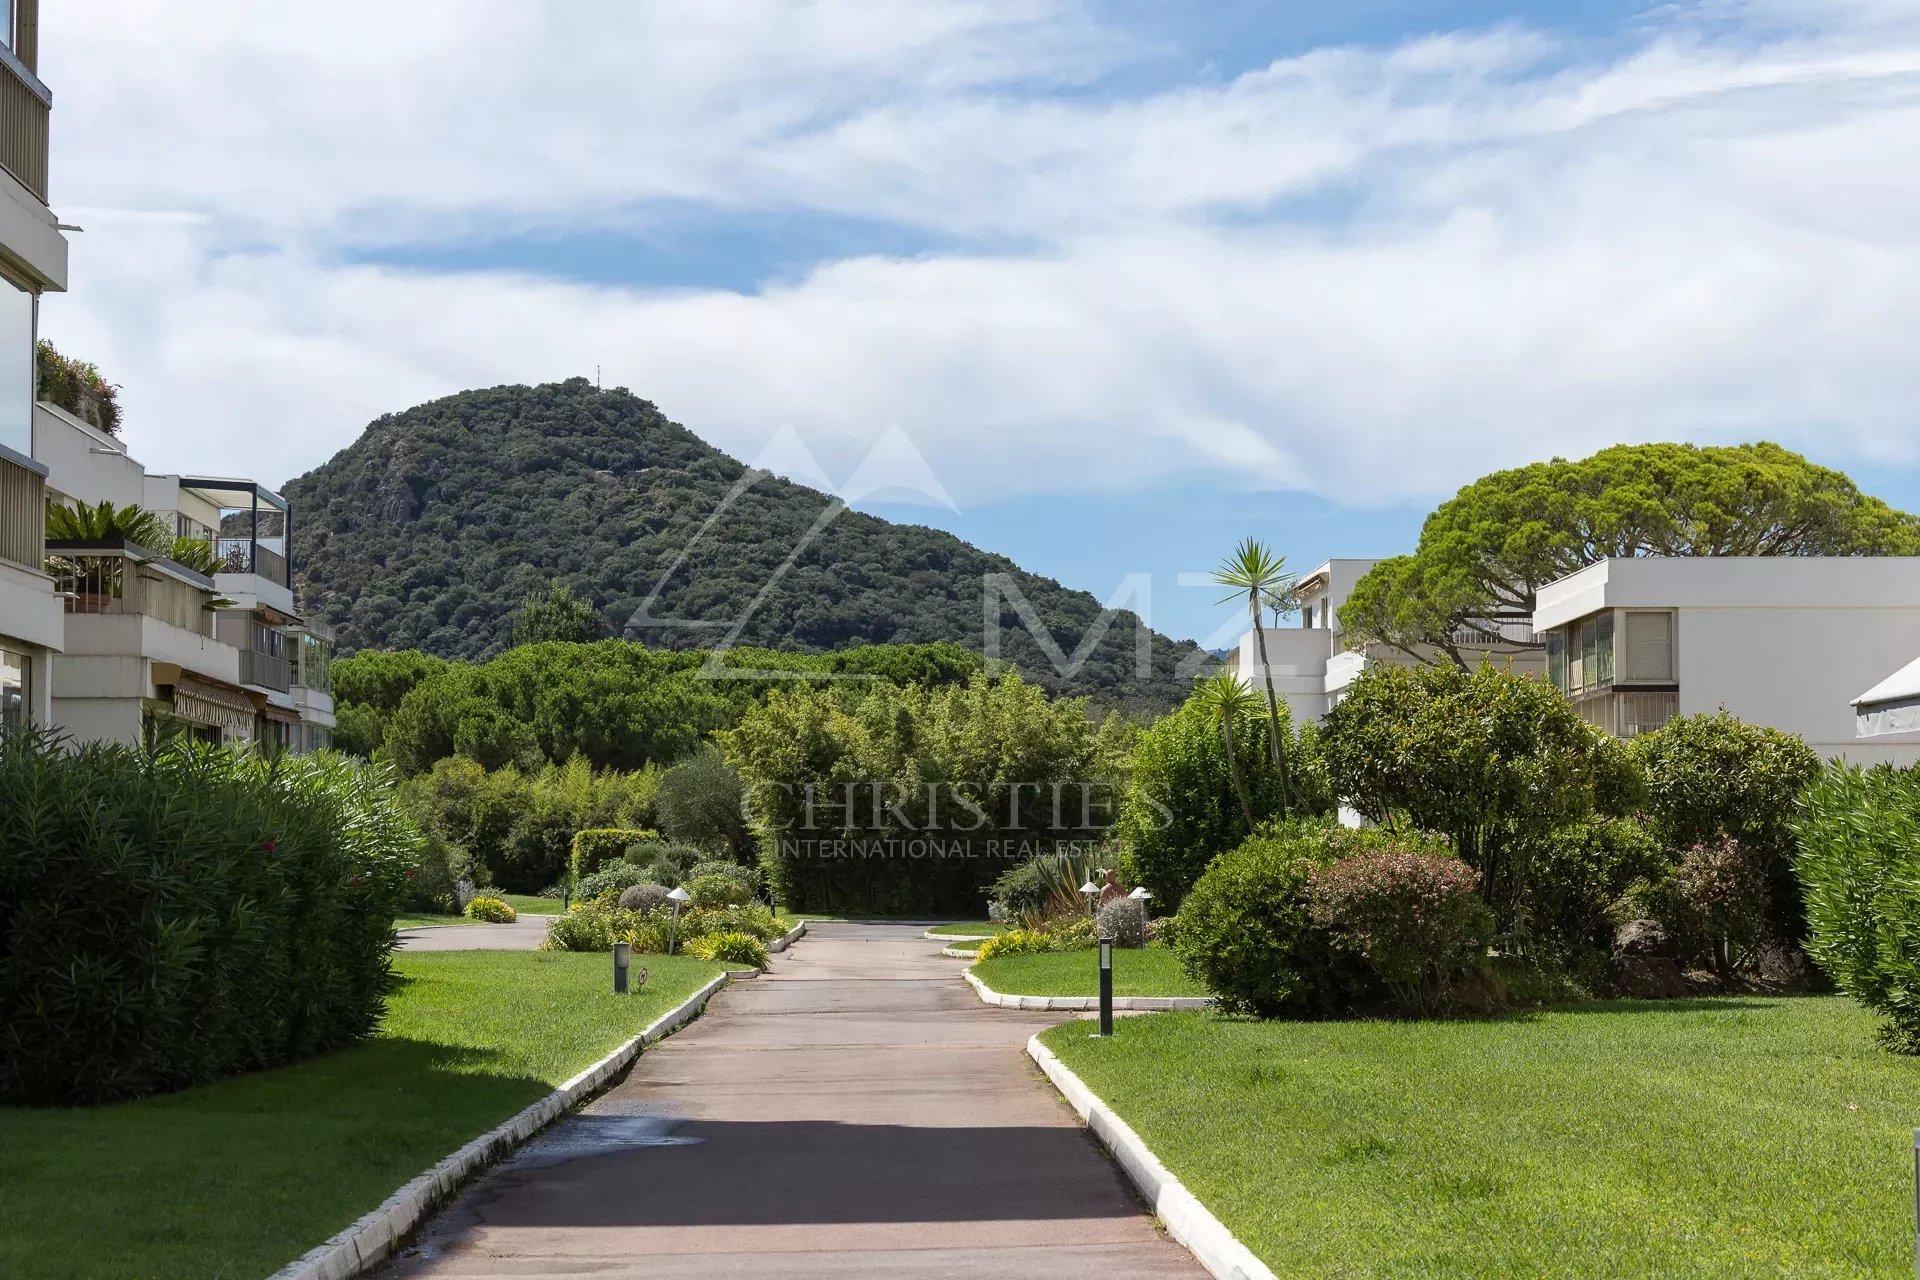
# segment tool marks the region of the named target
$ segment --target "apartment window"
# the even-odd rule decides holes
[[[23,456],[31,456],[31,428],[35,373],[35,295],[0,274],[0,444]]]
[[[17,18],[14,0],[0,0],[0,41],[10,51],[17,50],[16,35],[16,24]]]
[[[1613,615],[1610,611],[1593,616],[1570,627],[1571,642],[1565,659],[1568,673],[1563,686],[1573,693],[1611,687],[1614,678]]]
[[[330,643],[316,636],[303,635],[300,646],[301,676],[299,683],[306,688],[322,692],[330,692]]]
[[[1672,684],[1676,679],[1674,657],[1674,614],[1668,611],[1631,611],[1624,614],[1625,652],[1623,682],[1637,684]]]
[[[1565,692],[1569,687],[1569,679],[1567,655],[1567,636],[1565,630],[1556,628],[1547,633],[1545,639],[1546,656],[1549,681],[1555,688]]]
[[[0,733],[26,729],[31,724],[31,665],[27,654],[0,647]]]

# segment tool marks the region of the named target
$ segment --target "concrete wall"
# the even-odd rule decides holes
[[[106,741],[136,746],[142,742],[142,705],[138,699],[100,699],[57,697],[53,700],[53,716],[61,730],[78,743]]]
[[[1265,641],[1274,692],[1285,703],[1295,724],[1319,721],[1326,711],[1325,672],[1333,651],[1332,633],[1324,628],[1266,628]],[[1261,666],[1259,637],[1251,630],[1238,643],[1238,669],[1243,682],[1265,697],[1267,669]]]
[[[34,406],[33,441],[35,458],[48,467],[47,485],[64,497],[89,505],[108,500],[117,505],[144,505],[144,467],[124,453],[124,447],[118,441],[59,408],[42,403]]]
[[[54,593],[52,581],[47,575],[0,561],[0,632],[28,645],[56,649],[62,645],[64,616],[62,600]]]

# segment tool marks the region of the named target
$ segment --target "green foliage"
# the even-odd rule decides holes
[[[1769,905],[1769,929],[1787,941],[1798,937],[1802,929],[1801,893],[1791,867],[1797,849],[1792,826],[1800,794],[1820,775],[1821,759],[1799,737],[1768,727],[1746,724],[1724,711],[1678,718],[1659,730],[1634,739],[1628,750],[1646,781],[1645,813],[1652,832],[1673,852],[1716,844],[1723,835],[1737,840],[1746,858],[1757,864],[1766,877]]]
[[[692,865],[685,875],[691,892],[691,882],[695,880],[716,877],[732,881],[743,896],[742,901],[750,900],[760,895],[762,887],[761,873],[757,868],[724,859],[705,858]]]
[[[1483,893],[1504,930],[1517,926],[1529,882],[1531,854],[1557,829],[1591,816],[1601,797],[1623,793],[1624,752],[1620,744],[1584,723],[1564,697],[1542,681],[1518,677],[1485,664],[1472,672],[1458,667],[1380,664],[1366,669],[1326,718],[1319,743],[1336,790],[1363,818],[1389,825],[1400,823],[1450,836],[1461,857],[1481,875]]]
[[[740,777],[717,747],[709,744],[661,773],[654,804],[661,830],[673,841],[739,857],[752,857],[753,842],[743,817],[743,792]]]
[[[458,914],[462,908],[459,886],[462,882],[471,882],[472,873],[471,860],[465,849],[432,832],[423,836],[418,866],[409,876],[408,895],[403,905],[410,911],[438,914]]]
[[[582,901],[549,922],[547,935],[540,949],[553,951],[609,952],[617,940],[625,940],[641,918],[636,912],[609,907],[596,901]]]
[[[695,937],[724,932],[744,932],[769,942],[786,932],[786,928],[763,903],[747,903],[696,910],[685,914],[682,919],[683,937]]]
[[[1217,709],[1197,695],[1141,732],[1134,753],[1130,780],[1115,831],[1128,854],[1130,875],[1153,893],[1157,907],[1175,911],[1189,889],[1216,856],[1247,838],[1246,824],[1236,796]],[[1248,704],[1236,710],[1233,736],[1244,787],[1256,822],[1266,820],[1280,808],[1280,783],[1262,739],[1266,729],[1260,707]]]
[[[1716,973],[1728,976],[1747,968],[1760,944],[1768,939],[1768,879],[1764,865],[1737,841],[1723,836],[1712,842],[1692,847],[1683,856],[1673,875],[1673,900],[1677,910],[1673,923],[1687,958],[1703,958]]]
[[[1099,906],[1096,916],[1096,930],[1099,936],[1113,939],[1117,946],[1132,948],[1145,947],[1147,939],[1144,904],[1134,899],[1121,897],[1112,899]]]
[[[1076,840],[1091,843],[1106,781],[1098,777],[1100,732],[1077,700],[1049,701],[1042,690],[1011,673],[996,679],[977,674],[966,685],[935,688],[886,684],[776,690],[721,739],[747,787],[753,823],[762,836],[761,858],[775,896],[788,910],[969,915],[979,912],[986,885],[1006,863]]]
[[[104,500],[96,504],[49,502],[46,509],[45,536],[48,541],[100,541],[123,540],[151,551],[165,552],[171,549],[174,541],[172,530],[160,515],[133,504],[123,506]]]
[[[735,502],[725,500],[746,469],[624,389],[601,391],[582,378],[538,386],[502,386],[439,399],[373,422],[358,441],[284,490],[302,516],[302,570],[312,602],[339,633],[343,649],[417,648],[447,657],[483,658],[507,647],[514,608],[558,577],[647,644],[684,649],[710,640],[716,623],[740,624],[739,642],[786,651],[833,652],[876,641],[939,641],[979,648],[990,582],[1004,574],[1032,606],[1054,642],[1071,652],[1104,612],[1098,598],[1031,574],[943,532],[845,510],[803,544],[831,497],[774,477],[759,478]],[[1135,673],[1136,617],[1122,613],[1072,676],[1061,676],[1008,599],[998,616],[1003,656],[1048,691],[1092,695],[1114,708],[1157,713],[1184,694],[1175,666],[1197,650],[1150,633],[1152,671],[1142,680]],[[628,764],[590,755],[598,765]]]
[[[976,954],[979,961],[985,961],[999,956],[1066,952],[1090,949],[1096,945],[1095,922],[1085,916],[1069,918],[1057,918],[1043,929],[1013,929],[982,941]]]
[[[1538,840],[1528,852],[1530,874],[1522,898],[1522,925],[1530,950],[1597,985],[1611,950],[1613,927],[1624,920],[1614,916],[1614,904],[1638,882],[1652,881],[1669,874],[1671,860],[1638,820],[1595,816],[1558,828]]]
[[[1176,918],[1175,949],[1186,972],[1213,991],[1224,1009],[1263,1016],[1328,1016],[1345,1012],[1368,986],[1362,966],[1336,946],[1330,933],[1312,919],[1303,894],[1311,873],[1348,855],[1384,845],[1394,837],[1382,831],[1354,832],[1299,821],[1264,826],[1253,837],[1215,859],[1188,892]]]
[[[1374,848],[1317,870],[1308,877],[1305,894],[1312,920],[1344,946],[1358,953],[1388,989],[1403,1012],[1420,1016],[1437,1012],[1447,1003],[1453,983],[1484,960],[1493,925],[1492,915],[1478,895],[1477,873],[1455,857],[1433,850],[1433,838]]]
[[[500,898],[484,895],[475,895],[467,904],[463,913],[467,918],[482,922],[502,924],[513,923],[517,920],[517,913],[512,906]]]
[[[647,871],[651,879],[669,887],[680,886],[689,876],[693,867],[709,857],[707,852],[694,847],[657,840],[641,840],[629,845],[626,854],[627,861]]]
[[[605,637],[608,629],[591,601],[576,597],[567,585],[555,581],[545,592],[527,596],[512,619],[510,629],[513,645],[520,645],[549,642],[591,642]]]
[[[107,382],[95,364],[63,355],[44,337],[36,343],[36,398],[56,405],[108,434],[117,435],[121,424],[121,412],[117,397],[119,385]]]
[[[273,759],[186,743],[158,754],[97,743],[71,751],[48,740],[9,734],[0,744],[0,984],[0,1103],[77,1105],[181,1088],[335,1049],[371,1031],[390,987],[391,922],[420,856],[419,834],[394,805],[388,775],[327,753]]]
[[[622,910],[649,913],[668,904],[669,887],[654,883],[640,883],[625,888],[619,895],[616,906]]]
[[[1085,909],[1079,887],[1095,877],[1094,856],[1086,852],[1041,853],[1003,872],[988,889],[988,901],[998,908],[998,918],[1018,922],[1026,929],[1043,929],[1048,921],[1074,917]]]
[[[573,834],[570,855],[570,871],[576,877],[588,876],[609,863],[624,861],[629,847],[656,837],[658,833],[648,830],[616,827],[580,829]]]
[[[449,667],[445,660],[412,650],[393,652],[366,650],[333,661],[330,671],[337,721],[334,738],[335,748],[370,759],[384,745],[388,723],[407,693],[421,682]]]
[[[684,886],[694,907],[704,909],[745,905],[751,898],[751,892],[737,879],[722,875],[707,874],[694,876]]]
[[[605,901],[622,897],[626,891],[652,882],[648,870],[624,861],[613,861],[578,880],[574,896],[583,901]]]
[[[769,959],[765,943],[753,934],[736,931],[726,931],[701,936],[688,945],[688,953],[702,959],[756,969],[764,969]]]
[[[1263,675],[1262,687],[1269,716],[1268,751],[1280,783],[1281,817],[1290,810],[1293,798],[1288,735],[1281,723],[1277,695],[1268,660],[1262,609],[1267,608],[1281,614],[1299,606],[1292,575],[1287,572],[1284,559],[1254,538],[1246,538],[1214,573],[1215,583],[1235,590],[1220,603],[1241,600],[1246,604],[1255,635],[1258,656]]]
[[[1761,443],[1729,447],[1656,444],[1612,446],[1578,462],[1556,459],[1490,475],[1465,487],[1427,518],[1415,554],[1384,560],[1359,581],[1339,614],[1348,637],[1408,647],[1429,643],[1461,659],[1449,636],[1461,629],[1508,621],[1531,622],[1539,587],[1604,558],[1643,555],[1872,555],[1920,553],[1920,521],[1861,493],[1844,474],[1817,466],[1775,444]]]
[[[1806,893],[1807,953],[1842,991],[1886,1019],[1882,1042],[1902,1053],[1920,1053],[1920,766],[1901,769],[1834,764],[1803,795],[1794,827],[1800,846],[1795,866]]]

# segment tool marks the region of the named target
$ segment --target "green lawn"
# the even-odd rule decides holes
[[[423,914],[397,916],[394,921],[394,928],[399,929],[432,927],[441,927],[474,923],[461,916],[444,914]]]
[[[1000,922],[979,921],[938,924],[927,931],[933,934],[944,936],[995,936],[1006,931],[1009,926]]]
[[[944,945],[946,950],[967,952],[972,953],[977,952],[982,944],[981,940],[956,940],[947,940]]]
[[[1731,998],[1660,1003],[1614,1002],[1500,1020],[1410,1023],[1262,1023],[1194,1012],[1125,1019],[1105,1042],[1084,1022],[1048,1030],[1042,1039],[1128,1122],[1177,1176],[1282,1277],[1505,1279],[1509,1277],[1910,1277],[1914,1264],[1912,1131],[1920,1122],[1920,1063],[1875,1048],[1872,1019],[1842,998]]]
[[[337,1232],[450,1151],[531,1103],[618,1045],[722,969],[684,957],[648,956],[649,983],[634,996],[613,996],[604,954],[454,952],[397,954],[394,967],[404,977],[380,1035],[352,1048],[304,1063],[130,1104],[81,1110],[0,1110],[0,1275],[52,1280],[177,1277],[257,1280]]]
[[[1099,983],[1097,949],[1070,952],[1012,955],[976,962],[971,971],[993,990],[1002,994],[1065,996],[1097,996]],[[1204,996],[1210,993],[1183,972],[1172,950],[1155,947],[1138,950],[1118,949],[1113,952],[1115,996]]]
[[[521,894],[500,894],[483,891],[484,895],[503,899],[520,914],[559,915],[565,913],[561,900]],[[407,914],[396,917],[394,924],[395,929],[465,925],[480,923],[459,915],[437,914]]]

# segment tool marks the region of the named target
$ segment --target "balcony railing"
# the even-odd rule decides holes
[[[48,139],[50,104],[45,90],[9,50],[0,47],[0,164],[44,203],[47,199]]]
[[[1678,695],[1676,690],[1617,690],[1607,689],[1573,697],[1574,707],[1586,722],[1616,737],[1629,738],[1661,728],[1677,715]]]
[[[56,543],[52,551],[57,585],[69,614],[148,616],[207,638],[214,634],[214,613],[207,607],[212,598],[211,591],[158,568],[129,549],[71,549]]]
[[[214,545],[220,573],[252,573],[283,586],[290,586],[286,559],[273,549],[247,538],[218,538]]]
[[[241,682],[286,693],[291,687],[292,664],[287,658],[249,649],[243,649],[240,655],[241,659],[240,670]]]
[[[1529,623],[1509,623],[1489,624],[1482,628],[1462,628],[1450,633],[1450,643],[1460,648],[1489,648],[1522,645],[1536,645],[1542,643]]]
[[[0,560],[38,571],[44,559],[45,480],[43,476],[4,457],[0,457]]]

